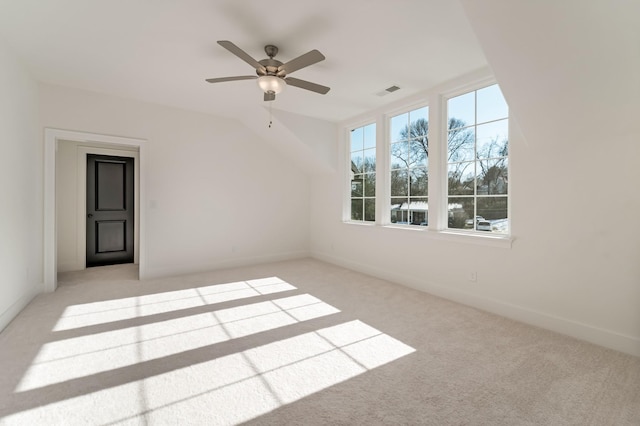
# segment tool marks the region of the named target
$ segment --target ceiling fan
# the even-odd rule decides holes
[[[331,88],[317,84],[288,76],[288,74],[321,61],[325,59],[324,55],[315,49],[285,63],[280,62],[274,58],[278,52],[278,48],[273,45],[267,45],[264,49],[269,58],[258,61],[253,58],[233,43],[226,40],[222,40],[217,43],[256,69],[256,76],[252,75],[227,77],[206,79],[207,82],[212,83],[243,80],[257,79],[258,84],[264,93],[264,101],[271,101],[275,100],[275,95],[279,93],[288,85],[312,91],[321,94],[326,94]]]

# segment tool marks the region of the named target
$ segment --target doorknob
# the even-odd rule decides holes
[[[93,216],[93,214],[88,214],[87,216],[88,218],[92,218]]]

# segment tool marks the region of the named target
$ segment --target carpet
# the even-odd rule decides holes
[[[640,425],[640,359],[474,309],[370,276],[310,259],[305,259],[139,282],[135,265],[117,265],[60,274],[57,292],[38,295],[0,335],[0,425],[327,425]]]

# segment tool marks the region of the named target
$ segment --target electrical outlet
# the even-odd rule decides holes
[[[468,276],[469,281],[473,282],[477,282],[477,272],[473,271],[469,273],[469,278]]]

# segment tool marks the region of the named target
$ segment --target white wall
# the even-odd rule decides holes
[[[146,193],[140,203],[146,203],[147,215],[141,219],[146,224],[146,272],[149,277],[184,273],[242,264],[304,256],[308,254],[309,196],[309,180],[306,174],[274,151],[262,140],[239,123],[227,119],[74,89],[42,84],[40,88],[40,114],[42,126],[78,131],[137,138],[148,140],[147,169],[140,172],[146,175]]]
[[[4,328],[13,318],[42,288],[43,277],[42,266],[43,191],[42,176],[43,153],[41,133],[38,129],[38,87],[13,54],[0,43],[0,150],[2,157],[0,173],[0,330]]]
[[[311,221],[311,250],[315,257],[398,282],[428,292],[629,353],[640,355],[640,222],[637,217],[640,210],[640,168],[637,163],[640,158],[640,137],[630,138],[640,132],[628,123],[614,123],[624,128],[615,131],[609,126],[606,133],[617,136],[603,142],[601,132],[567,131],[561,133],[539,129],[540,139],[526,139],[518,124],[526,121],[529,125],[547,123],[541,118],[554,113],[554,95],[548,91],[547,106],[530,117],[517,116],[512,110],[510,149],[511,214],[513,242],[511,248],[486,246],[441,238],[436,232],[342,223],[341,218],[347,165],[343,154],[339,171],[315,177],[312,182]],[[346,152],[345,141],[337,143],[340,154]],[[477,283],[468,280],[471,271],[477,272]],[[525,97],[524,90],[513,94]]]
[[[534,259],[539,264],[534,283],[541,283],[536,302],[546,311],[606,331],[617,343],[627,338],[629,352],[640,355],[640,222],[637,218],[640,210],[640,166],[640,127],[636,124],[640,107],[640,26],[636,23],[640,12],[640,2],[621,0],[586,3],[580,0],[530,2],[497,0],[482,2],[462,0],[464,9],[526,138],[520,166],[520,191],[527,194],[527,200],[518,207],[526,225],[537,216],[561,217],[537,233],[527,227],[521,242],[522,249],[540,253]]]

